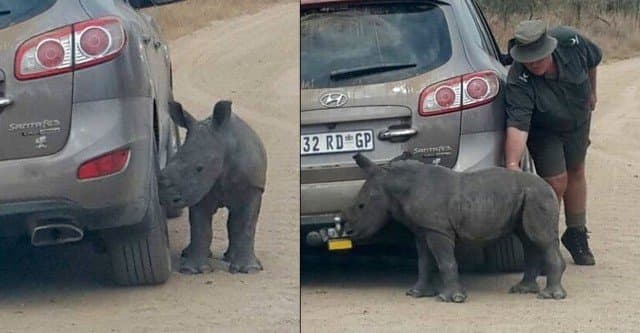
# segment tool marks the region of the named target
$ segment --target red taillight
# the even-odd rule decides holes
[[[497,75],[491,71],[481,71],[452,78],[432,85],[423,90],[420,97],[419,104],[420,109],[419,112],[421,116],[429,116],[458,111],[481,105],[486,104],[494,100],[499,91],[499,81]]]
[[[21,80],[25,80],[64,73],[68,72],[72,70],[72,42],[71,38],[72,32],[72,27],[64,27],[33,38],[23,43],[17,51],[15,63],[15,76]]]
[[[66,50],[60,42],[56,40],[49,39],[42,42],[36,47],[36,59],[40,65],[46,68],[55,68],[63,64]]]
[[[78,23],[74,25],[76,46],[75,59],[75,68],[77,69],[89,67],[101,63],[103,63],[116,57],[120,52],[124,46],[126,39],[126,35],[123,27],[119,19],[114,17],[107,17]]]
[[[105,17],[78,23],[49,32],[32,38],[21,45],[16,53],[15,68],[15,76],[20,80],[27,80],[60,74],[106,62],[116,57],[125,45],[126,35],[119,19],[115,17]]]
[[[87,29],[81,34],[80,41],[80,50],[84,53],[89,56],[99,56],[105,54],[108,50],[111,43],[111,39],[109,33],[102,28],[96,27],[92,27]]]
[[[84,163],[78,168],[77,177],[78,179],[83,180],[94,178],[102,177],[119,172],[125,167],[129,159],[130,153],[130,149],[122,149],[99,157]]]

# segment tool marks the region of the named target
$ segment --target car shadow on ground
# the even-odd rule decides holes
[[[110,263],[107,255],[95,253],[90,243],[85,241],[77,243],[37,248],[30,245],[26,240],[14,245],[3,247],[0,256],[0,302],[33,294],[45,294],[52,291],[79,292],[101,289],[112,285],[109,279],[110,275]]]
[[[333,254],[307,255],[302,257],[301,268],[301,287],[322,292],[326,289],[369,289],[392,288],[403,294],[410,287],[414,284],[417,278],[417,259],[407,256],[400,256],[392,252],[388,252],[383,255],[361,254]],[[461,272],[461,282],[467,290],[476,293],[494,293],[507,292],[510,286],[518,282],[522,276],[522,273],[501,273],[487,272],[479,270]],[[539,276],[538,283],[542,285],[544,278]],[[438,287],[441,283],[437,277],[434,282]]]

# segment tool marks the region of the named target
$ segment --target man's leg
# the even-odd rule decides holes
[[[589,247],[586,225],[586,204],[587,188],[585,172],[585,164],[586,152],[590,142],[588,138],[589,132],[589,123],[582,129],[577,131],[568,137],[565,147],[566,165],[568,177],[567,188],[564,197],[566,222],[567,228],[562,237],[562,242],[571,254],[575,263],[579,265],[594,265],[595,261],[594,257]]]
[[[543,177],[546,182],[550,184],[553,189],[555,193],[559,203],[561,203],[563,198],[565,198],[565,194],[567,190],[568,184],[568,176],[567,172],[562,172],[561,174],[553,176],[547,177]],[[565,204],[566,206],[566,201]]]
[[[586,183],[584,171],[584,159],[589,140],[584,138],[584,134],[580,137],[566,138],[562,139],[550,133],[542,135],[530,135],[528,143],[529,150],[534,160],[538,174],[546,180],[552,187],[560,203],[564,198],[567,229],[561,239],[564,246],[569,250],[575,263],[579,265],[593,265],[595,261],[588,245],[586,225]]]

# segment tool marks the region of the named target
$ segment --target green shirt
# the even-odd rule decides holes
[[[573,131],[590,119],[589,99],[591,88],[588,71],[600,64],[602,53],[599,47],[570,27],[560,26],[549,31],[549,35],[555,37],[558,41],[558,45],[552,55],[558,71],[555,77],[533,75],[520,63],[515,62],[510,69],[507,80],[506,98],[507,114],[507,126],[517,128],[523,131],[528,131],[537,129],[558,132]]]

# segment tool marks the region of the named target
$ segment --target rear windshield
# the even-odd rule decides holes
[[[55,4],[58,0],[0,0],[0,29],[5,28],[11,25],[19,23],[29,19],[43,12]]]
[[[301,88],[306,89],[314,89],[379,83],[405,79],[424,73],[444,64],[450,59],[452,50],[448,26],[442,9],[436,5],[420,3],[408,4],[355,5],[305,10],[301,14]]]

